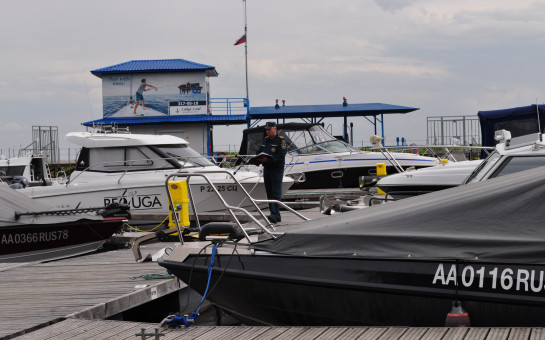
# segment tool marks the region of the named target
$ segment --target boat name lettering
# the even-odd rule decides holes
[[[15,233],[3,234],[1,240],[0,244],[4,245],[13,244],[23,244],[43,242],[49,242],[61,240],[65,240],[69,238],[68,230],[57,230],[53,231],[38,232],[22,233]]]
[[[496,289],[509,290],[513,289],[517,291],[527,292],[531,291],[536,293],[541,292],[544,288],[545,271],[541,270],[503,267],[481,266],[464,265],[459,267],[461,271],[459,277],[461,286],[466,287],[475,287],[496,290]],[[437,285],[457,285],[458,269],[456,264],[446,264],[438,264],[432,284]]]
[[[238,188],[236,184],[232,184],[234,185],[220,185],[216,186],[217,191],[220,192],[226,192],[224,191],[233,192],[237,192],[238,190]],[[213,190],[211,186],[209,185],[205,185],[207,186],[200,186],[200,192],[213,192]]]
[[[123,197],[104,197],[104,205],[106,206],[112,203],[116,203],[127,204],[129,205],[131,209],[138,209],[161,208],[162,206],[158,195],[138,195],[133,194]]]

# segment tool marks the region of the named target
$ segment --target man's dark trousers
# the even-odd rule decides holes
[[[272,200],[276,200],[280,201],[282,197],[282,182],[284,169],[283,167],[277,168],[279,167],[272,168],[264,167],[264,182],[268,199]],[[273,203],[269,203],[270,216],[278,222],[282,221],[281,220],[280,209],[279,204]]]

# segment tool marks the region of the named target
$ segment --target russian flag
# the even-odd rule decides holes
[[[242,44],[246,42],[246,34],[243,35],[243,36],[236,41],[234,45],[236,46],[237,45]]]

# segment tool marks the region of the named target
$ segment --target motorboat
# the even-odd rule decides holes
[[[545,144],[542,133],[533,133],[516,137],[511,137],[511,133],[506,130],[499,130],[495,132],[495,138],[497,142],[495,149],[464,181],[463,184],[473,183],[522,171],[545,165]]]
[[[391,173],[412,167],[416,169],[438,165],[439,161],[435,158],[407,152],[361,151],[342,141],[337,139],[327,131],[321,124],[299,123],[288,123],[284,124],[277,124],[277,133],[285,139],[288,145],[288,152],[286,157],[284,174],[297,180],[291,189],[314,189],[318,188],[359,187],[359,176],[375,175],[377,163],[386,163],[386,172]],[[261,144],[265,134],[264,126],[244,130],[239,155],[255,155],[257,149]]]
[[[376,183],[377,187],[395,199],[400,199],[460,185],[484,180],[540,166],[545,165],[545,145],[541,133],[534,133],[513,138],[508,130],[497,130],[496,135],[498,144],[485,160],[462,161],[414,171],[407,171],[382,178]]]
[[[289,325],[355,325],[436,327],[443,326],[454,305],[466,312],[472,326],[481,327],[541,327],[545,318],[545,258],[543,222],[545,218],[545,166],[376,206],[371,209],[357,210],[300,223],[276,227],[275,231],[269,230],[256,239],[231,237],[222,240],[217,237],[201,243],[186,243],[169,252],[157,261],[213,304],[239,318],[244,324]]]
[[[0,156],[0,179],[5,182],[11,184],[19,184],[22,186],[45,186],[52,185],[53,182],[46,159],[46,154],[42,152],[28,152],[26,154],[10,158],[3,156],[5,155]]]
[[[424,168],[416,170],[409,169],[403,172],[389,175],[379,179],[375,186],[394,199],[400,199],[423,194],[435,191],[442,190],[461,185],[468,176],[481,164],[483,160],[467,160],[465,161],[444,163],[433,167]]]
[[[100,208],[59,210],[30,198],[0,182],[0,262],[15,262],[46,261],[80,255],[95,251],[100,247],[115,233],[121,229],[129,214],[127,207],[123,208],[118,205]]]
[[[220,168],[207,158],[193,150],[184,139],[168,135],[133,134],[126,131],[116,131],[102,130],[98,132],[71,132],[66,135],[66,141],[82,146],[75,169],[65,184],[46,187],[30,187],[19,190],[23,193],[39,201],[45,201],[59,209],[81,208],[107,205],[111,203],[129,204],[131,210],[132,222],[141,221],[162,221],[168,214],[167,196],[164,187],[166,177],[172,173],[195,172],[206,173],[207,177],[191,178],[190,185],[195,204],[194,208],[200,213],[222,210],[224,206],[215,194],[212,185],[223,194],[223,198],[231,205],[243,207],[251,206],[239,186],[228,176],[219,172]],[[256,172],[236,171],[236,178],[253,197],[265,199],[266,193],[263,178]],[[283,190],[287,190],[293,183],[293,179],[285,177],[283,181]]]

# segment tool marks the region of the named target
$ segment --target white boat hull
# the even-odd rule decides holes
[[[44,202],[59,209],[68,209],[92,207],[100,207],[115,202],[129,204],[132,220],[143,219],[164,219],[169,213],[168,198],[165,186],[165,179],[171,172],[150,172],[128,173],[122,176],[118,174],[90,173],[85,173],[85,182],[79,181],[77,177],[74,182],[67,185],[61,185],[45,187],[33,187],[19,190],[33,199]],[[211,186],[201,177],[192,177],[190,181],[190,187],[196,208],[198,213],[225,211],[225,207]],[[248,200],[240,187],[224,174],[209,174],[208,176],[224,200],[230,205],[246,208],[252,208],[253,204]],[[236,176],[246,191],[250,194],[253,199],[266,199],[266,193],[263,178],[254,173],[240,172]],[[285,178],[282,190],[287,191],[293,182],[290,178]]]

